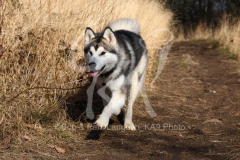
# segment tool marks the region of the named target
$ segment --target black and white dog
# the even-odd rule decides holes
[[[84,46],[85,60],[87,65],[86,72],[92,77],[97,79],[97,84],[106,88],[110,91],[110,99],[103,98],[105,102],[105,106],[100,116],[95,123],[98,127],[103,128],[107,128],[110,118],[113,114],[118,115],[127,100],[125,115],[124,128],[130,130],[134,130],[136,129],[132,121],[132,108],[135,100],[139,92],[142,88],[144,82],[146,70],[148,59],[147,50],[145,44],[143,40],[140,36],[140,31],[138,23],[132,19],[120,19],[106,26],[103,32],[99,33],[95,33],[91,28],[86,28],[85,35],[85,42]]]

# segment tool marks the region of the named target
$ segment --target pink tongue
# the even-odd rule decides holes
[[[95,77],[98,73],[99,72],[95,72],[94,73],[90,73],[88,74],[92,77]]]

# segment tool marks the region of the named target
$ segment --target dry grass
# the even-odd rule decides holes
[[[231,53],[235,54],[238,58],[240,55],[240,45],[239,47],[240,41],[240,19],[230,16],[224,15],[220,22],[220,24],[218,28],[213,30],[214,29],[210,28],[203,24],[198,25],[197,29],[194,32],[193,30],[189,30],[189,32],[187,38],[183,36],[183,34],[182,33],[178,35],[178,40],[200,39],[213,39],[219,41],[220,44],[225,47],[229,49]]]
[[[1,18],[1,27],[2,31],[0,45],[2,46],[1,50],[0,69],[0,130],[1,138],[17,135],[27,131],[30,128],[41,132],[47,128],[51,128],[55,122],[66,121],[66,115],[65,110],[58,109],[66,105],[66,98],[78,92],[86,93],[81,87],[88,84],[88,77],[83,73],[75,71],[68,60],[68,55],[71,49],[77,49],[77,55],[74,60],[74,66],[79,65],[76,60],[83,59],[83,35],[86,27],[90,27],[99,32],[108,23],[117,19],[126,17],[135,19],[139,22],[141,29],[141,35],[146,41],[148,48],[155,47],[161,48],[169,38],[169,33],[158,29],[170,28],[171,24],[172,13],[164,9],[162,5],[156,1],[134,0],[130,1],[126,0],[92,0],[88,1],[80,0],[70,0],[66,1],[62,0],[55,1],[45,0],[36,1],[24,0],[9,0],[7,1],[2,1]],[[149,49],[150,58],[149,67],[149,71],[155,70],[152,62],[156,49]],[[79,77],[83,77],[83,81],[79,83]]]
[[[240,19],[233,18],[226,16],[224,16],[221,22],[221,26],[214,36],[215,39],[219,40],[221,44],[222,44],[226,47],[229,48],[230,52],[236,54],[239,58],[240,54],[240,45],[239,47],[240,41]]]

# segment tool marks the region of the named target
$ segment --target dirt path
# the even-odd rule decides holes
[[[7,159],[26,159],[26,157],[30,159],[131,159],[137,159],[196,160],[200,159],[205,160],[223,160],[227,159],[231,160],[240,159],[240,75],[237,71],[235,62],[223,54],[218,52],[214,46],[204,41],[194,41],[190,42],[175,42],[169,54],[168,62],[157,81],[153,90],[148,90],[149,97],[152,105],[158,116],[156,118],[152,118],[147,114],[141,98],[135,103],[133,120],[138,127],[138,131],[134,132],[130,131],[120,131],[122,124],[114,117],[108,131],[99,132],[90,132],[85,122],[83,128],[69,128],[67,140],[59,143],[54,141],[44,145],[35,141],[23,142],[16,152],[13,148],[3,150],[0,149],[0,157]],[[55,144],[66,149],[66,153],[62,154],[55,151],[49,144]],[[74,139],[71,136],[70,132],[74,132]],[[89,139],[99,139],[97,140],[85,140],[86,136]]]

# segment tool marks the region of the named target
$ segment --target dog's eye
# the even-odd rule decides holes
[[[93,55],[91,51],[89,51],[89,54],[92,56]]]
[[[103,55],[107,52],[101,52],[100,56],[101,55]]]

